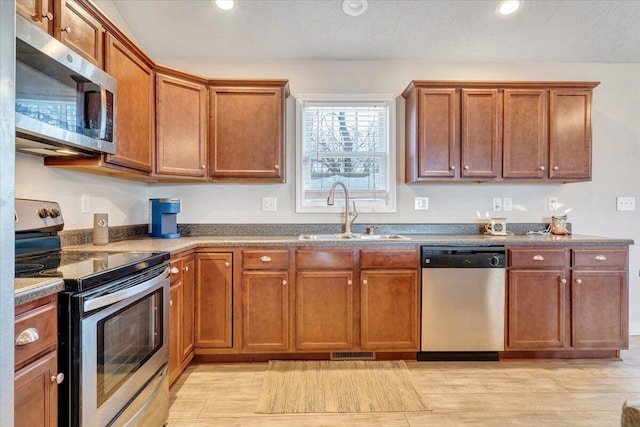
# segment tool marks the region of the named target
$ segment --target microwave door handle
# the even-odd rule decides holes
[[[168,266],[161,274],[138,285],[109,294],[85,301],[83,305],[84,312],[88,312],[94,310],[108,306],[126,299],[134,297],[145,292],[154,287],[159,283],[167,279],[170,275],[170,269]]]
[[[100,87],[100,91],[101,95],[100,98],[101,102],[100,117],[100,124],[99,137],[102,141],[106,139],[107,121],[107,97],[106,92],[107,92],[106,88],[103,83]]]

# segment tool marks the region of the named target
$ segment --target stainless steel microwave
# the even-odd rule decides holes
[[[117,92],[115,79],[19,15],[16,18],[16,77],[15,81],[16,147],[18,151],[47,156],[90,155],[98,153],[116,154],[116,108]]]

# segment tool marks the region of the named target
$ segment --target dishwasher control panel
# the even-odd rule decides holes
[[[421,262],[422,268],[505,268],[506,262],[505,250],[503,246],[498,247],[493,246],[489,247],[421,247]]]

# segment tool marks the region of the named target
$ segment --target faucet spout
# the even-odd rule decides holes
[[[335,199],[335,190],[338,185],[342,187],[344,191],[345,203],[345,213],[344,234],[351,234],[351,226],[357,217],[358,213],[356,208],[355,201],[351,203],[353,203],[353,213],[350,212],[350,200],[348,190],[345,184],[340,181],[335,181],[330,189],[328,198],[327,199],[327,204],[333,207]]]

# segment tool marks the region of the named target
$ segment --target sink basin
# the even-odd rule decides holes
[[[368,235],[370,234],[349,234],[340,233],[336,234],[303,234],[299,235],[299,240],[410,240],[408,237],[396,234]]]

